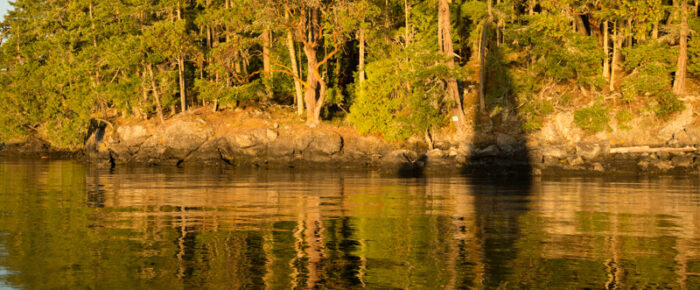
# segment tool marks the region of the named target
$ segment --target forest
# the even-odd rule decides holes
[[[236,0],[14,0],[12,9],[0,24],[0,141],[38,133],[59,147],[78,147],[85,142],[90,122],[153,119],[160,123],[179,113],[198,109],[227,110],[241,106],[280,107],[297,114],[311,128],[331,119],[349,124],[362,133],[377,134],[389,140],[399,140],[440,128],[451,128],[459,133],[474,129],[474,120],[517,117],[524,132],[540,129],[549,114],[566,107],[575,110],[576,125],[590,132],[605,130],[611,117],[621,124],[638,114],[653,114],[661,122],[684,108],[683,96],[693,93],[700,70],[700,26],[697,0]]]

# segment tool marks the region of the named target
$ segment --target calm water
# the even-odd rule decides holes
[[[574,288],[700,288],[700,179],[662,178],[648,180],[550,179],[526,181],[473,179],[461,176],[404,179],[384,177],[372,172],[217,171],[151,168],[100,170],[69,161],[0,161],[0,287],[39,289],[56,288],[138,289],[143,288],[175,289],[182,288],[383,288],[421,289],[426,288]]]

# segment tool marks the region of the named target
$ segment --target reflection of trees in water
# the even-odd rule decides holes
[[[67,162],[20,166],[0,163],[0,233],[0,242],[10,258],[0,260],[2,267],[12,270],[8,284],[29,288],[261,288],[345,288],[365,286],[371,288],[488,288],[502,286],[510,288],[601,288],[607,286],[628,287],[697,288],[700,269],[700,216],[698,195],[674,190],[695,186],[691,181],[665,180],[648,183],[604,183],[596,180],[536,181],[528,187],[510,182],[482,182],[461,177],[405,179],[384,178],[368,173],[298,172],[229,172],[225,174],[155,169],[126,169],[112,173],[87,171],[82,166]]]

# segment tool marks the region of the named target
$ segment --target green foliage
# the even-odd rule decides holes
[[[667,118],[675,112],[679,112],[685,109],[685,104],[680,100],[671,92],[666,91],[657,95],[656,99],[657,105],[655,108],[655,112],[657,116],[664,119]]]
[[[618,126],[620,129],[625,130],[629,130],[630,128],[628,124],[633,118],[633,114],[628,110],[622,110],[618,111],[615,116],[616,121],[617,119]]]
[[[605,108],[599,104],[595,104],[594,106],[588,108],[584,108],[579,110],[574,113],[574,121],[577,126],[581,128],[590,133],[595,132],[601,131],[609,128],[608,124],[610,120],[608,116],[609,109]]]
[[[688,64],[688,72],[696,77],[700,77],[700,38],[697,34],[698,31],[700,31],[700,18],[696,17],[692,17],[689,22],[690,30],[695,32],[695,34],[691,34],[691,38],[688,44],[688,57],[689,55]]]
[[[627,1],[538,1],[508,0],[488,2],[466,0],[450,1],[451,33],[456,70],[449,68],[437,34],[439,14],[437,1],[369,0],[347,1],[286,0],[186,1],[163,0],[105,1],[47,1],[17,0],[0,25],[0,138],[7,139],[38,133],[60,147],[79,146],[85,138],[85,128],[91,118],[145,118],[156,115],[156,95],[165,110],[173,110],[184,93],[189,106],[205,103],[236,104],[240,99],[290,104],[295,92],[293,73],[302,80],[316,70],[327,86],[323,114],[352,110],[349,117],[361,131],[384,134],[391,139],[402,139],[444,122],[451,101],[444,98],[445,77],[456,77],[460,92],[469,97],[479,85],[477,74],[465,74],[463,66],[486,71],[485,100],[492,114],[517,110],[526,130],[539,129],[554,107],[571,105],[571,94],[552,99],[543,89],[563,86],[575,96],[578,88],[597,95],[606,84],[601,67],[605,58],[599,29],[607,20],[611,39],[617,48],[624,41],[620,66],[626,72],[616,75],[613,91],[620,89],[625,103],[644,95],[656,100],[654,110],[662,118],[682,109],[682,103],[669,93],[678,58],[678,9],[661,0]],[[691,12],[688,72],[700,77],[700,38],[693,32],[700,31],[700,19]],[[362,89],[358,83],[360,28],[364,32],[367,79]],[[485,36],[485,67],[480,67],[481,36]],[[292,73],[288,34],[299,72]],[[271,62],[274,78],[263,72],[264,59]],[[263,53],[267,32],[272,35],[268,54]],[[316,68],[308,64],[311,54],[321,62]]]
[[[199,79],[195,79],[195,87],[200,93],[200,98],[201,98],[209,102],[217,101],[223,105],[235,105],[238,101],[247,100],[255,100],[261,98],[265,91],[264,81],[260,79],[247,84],[233,87],[228,87],[224,85],[211,81]]]
[[[672,80],[670,75],[675,69],[674,65],[677,58],[677,53],[666,44],[653,41],[649,43],[622,50],[626,60],[625,69],[631,73],[622,83],[623,101],[629,102],[634,100],[637,96],[644,95],[656,95],[669,88]]]
[[[348,118],[361,133],[378,133],[390,140],[401,140],[416,134],[422,133],[431,126],[444,123],[444,115],[440,113],[443,106],[444,87],[441,80],[453,73],[444,65],[440,63],[441,57],[435,53],[426,53],[419,47],[410,47],[391,58],[375,61],[367,65],[368,84],[362,88],[350,112]]]
[[[535,61],[533,70],[536,76],[560,80],[574,79],[578,84],[598,87],[602,87],[605,81],[600,75],[602,68],[603,53],[598,44],[598,39],[592,36],[582,36],[573,32],[565,17],[561,15],[537,14],[526,18],[531,22],[526,27],[515,25],[505,33],[510,38],[514,38],[519,45],[528,47],[527,51]]]

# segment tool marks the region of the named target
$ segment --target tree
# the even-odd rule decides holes
[[[673,92],[676,94],[683,94],[685,91],[686,75],[687,71],[688,49],[688,15],[687,0],[681,0],[681,15],[680,36],[679,53],[676,72],[675,73],[675,77],[673,85]]]

